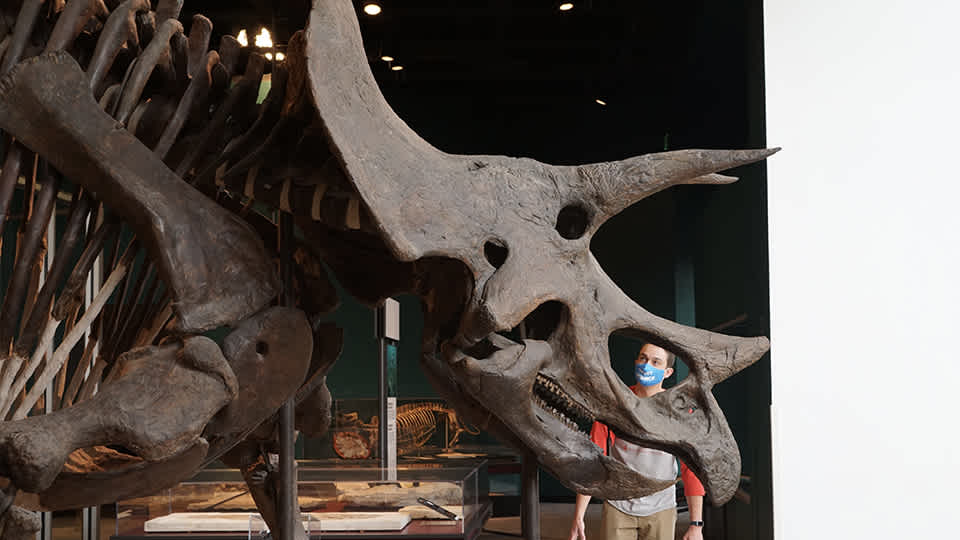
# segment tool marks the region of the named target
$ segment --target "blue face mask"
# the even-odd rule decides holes
[[[665,375],[665,370],[654,367],[648,363],[642,364],[635,364],[635,373],[636,381],[643,386],[653,386],[661,383]]]

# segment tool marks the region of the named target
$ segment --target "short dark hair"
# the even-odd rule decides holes
[[[666,352],[667,357],[666,364],[668,368],[673,368],[675,364],[676,359],[676,355],[668,349],[658,344],[652,342],[648,342],[647,344],[655,346],[662,349]]]

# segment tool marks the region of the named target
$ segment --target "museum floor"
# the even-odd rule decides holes
[[[567,540],[569,535],[571,520],[574,510],[574,504],[550,503],[542,503],[541,508],[541,540]],[[494,517],[489,520],[485,528],[485,532],[479,536],[479,540],[503,540],[516,538],[520,531],[520,517]],[[587,538],[593,540],[601,540],[600,528],[601,504],[590,504],[585,519]],[[677,540],[681,538],[689,522],[689,514],[685,512],[678,515]],[[501,531],[511,534],[507,535],[496,534],[492,531]]]
[[[541,540],[567,540],[569,532],[570,521],[574,508],[574,504],[544,503],[541,507]],[[479,536],[479,540],[504,540],[517,538],[520,532],[520,517],[493,517],[488,522],[483,533]],[[56,519],[53,536],[55,540],[80,539],[79,520]],[[600,522],[601,504],[590,504],[586,517],[587,539],[600,539]],[[101,525],[101,540],[107,540],[114,529],[114,518],[104,518]],[[678,530],[677,539],[681,538],[689,519],[687,512],[678,516]],[[508,534],[496,534],[502,532]]]

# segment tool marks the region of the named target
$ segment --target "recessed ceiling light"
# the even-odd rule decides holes
[[[606,106],[608,104],[603,100],[599,99],[595,99],[595,102],[600,105],[602,106]]]
[[[276,57],[277,61],[281,61],[285,60],[285,54],[281,52],[276,53]]]
[[[391,67],[391,70],[396,71],[400,71],[404,69],[405,68],[401,65],[395,65]]]
[[[378,4],[374,3],[368,3],[364,5],[363,9],[366,14],[373,16],[380,14],[382,12],[382,8]]]
[[[562,11],[568,11],[572,9],[573,9],[574,5],[572,2],[566,2],[559,5],[559,10]]]
[[[265,55],[265,58],[268,60],[272,61],[273,59],[273,54],[269,52],[268,51]]]
[[[392,62],[394,61],[394,57],[386,55],[382,56],[381,55],[381,60],[387,62]]]

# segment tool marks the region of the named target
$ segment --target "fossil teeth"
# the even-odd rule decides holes
[[[535,392],[533,394],[534,402],[541,408],[552,415],[573,431],[588,436],[593,422],[592,416],[587,409],[569,397],[558,383],[538,373],[535,378],[534,385]]]

